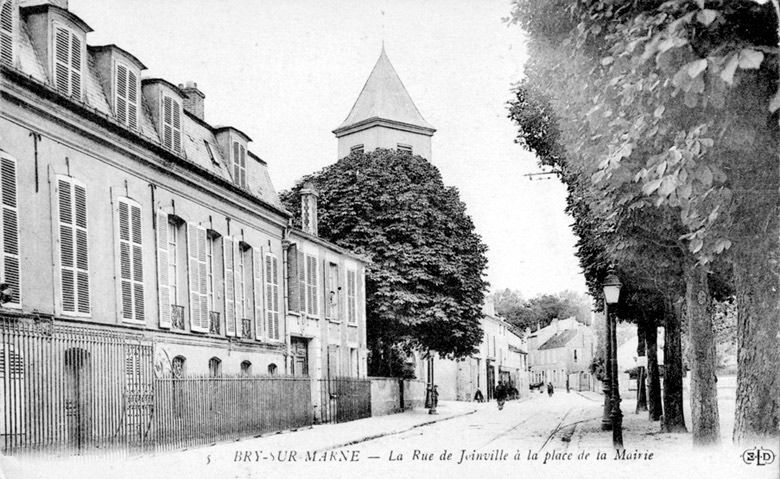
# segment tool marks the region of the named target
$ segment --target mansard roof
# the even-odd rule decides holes
[[[349,114],[342,124],[333,131],[337,134],[360,124],[383,120],[393,123],[411,126],[434,133],[434,127],[423,118],[391,63],[383,47],[379,57],[364,86]]]

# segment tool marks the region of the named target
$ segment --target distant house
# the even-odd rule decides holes
[[[478,389],[486,400],[492,399],[495,387],[500,379],[516,388],[521,396],[528,395],[528,378],[527,345],[523,334],[513,329],[511,325],[495,313],[494,304],[488,303],[483,308],[483,317],[480,323],[483,333],[483,339],[475,355],[459,360],[444,359],[436,357],[434,361],[434,381],[438,388],[439,400],[451,400],[472,401]],[[414,370],[417,378],[427,382],[428,378],[427,362],[417,354],[409,359],[414,365]]]
[[[589,368],[595,349],[595,336],[591,328],[578,322],[573,317],[562,320],[554,319],[551,324],[532,333],[528,338],[529,366],[529,377],[531,384],[551,382],[557,388],[565,388],[568,379],[571,387],[577,388],[584,387],[584,382],[590,381]]]

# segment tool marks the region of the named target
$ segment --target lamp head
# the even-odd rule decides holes
[[[603,283],[603,289],[605,300],[608,304],[614,304],[618,302],[619,298],[620,291],[622,284],[617,276],[611,268]]]

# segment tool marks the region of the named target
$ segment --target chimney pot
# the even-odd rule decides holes
[[[188,81],[183,84],[179,84],[179,88],[181,89],[185,96],[183,107],[186,111],[204,121],[204,102],[205,96],[202,91],[199,90],[195,81]]]

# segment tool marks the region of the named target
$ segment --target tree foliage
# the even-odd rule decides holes
[[[591,288],[601,280],[604,262],[620,259],[620,267],[630,270],[637,306],[650,303],[645,298],[656,291],[680,294],[685,284],[691,335],[700,373],[694,375],[710,392],[715,390],[707,365],[712,338],[711,309],[701,298],[710,296],[714,278],[721,271],[733,272],[741,347],[734,438],[739,440],[753,435],[777,435],[779,414],[777,368],[780,361],[777,318],[778,314],[779,163],[778,22],[778,4],[747,0],[683,0],[636,2],[612,0],[515,0],[513,18],[530,35],[526,80],[515,104],[523,107],[514,117],[533,131],[524,133],[522,141],[552,165],[567,155],[578,160],[559,170],[569,188],[575,230],[581,238],[580,257],[590,269],[585,271]],[[663,316],[668,317],[671,309],[667,294]],[[665,274],[672,285],[658,284]]]
[[[572,291],[564,291],[555,295],[551,294],[541,294],[527,301],[523,301],[519,293],[506,290],[494,293],[496,312],[506,319],[509,323],[521,330],[528,328],[535,329],[548,326],[553,319],[565,319],[571,317],[584,324],[590,324],[590,302],[584,297]]]
[[[371,259],[366,276],[366,300],[369,349],[372,353],[370,368],[372,374],[398,374],[395,351],[413,349],[460,357],[472,354],[482,339],[480,323],[487,284],[483,276],[486,268],[486,247],[477,233],[456,189],[443,184],[439,171],[424,158],[392,150],[379,149],[365,154],[354,153],[314,174],[304,177],[292,190],[281,194],[282,201],[291,212],[300,210],[300,191],[303,183],[311,182],[318,192],[319,236]]]

